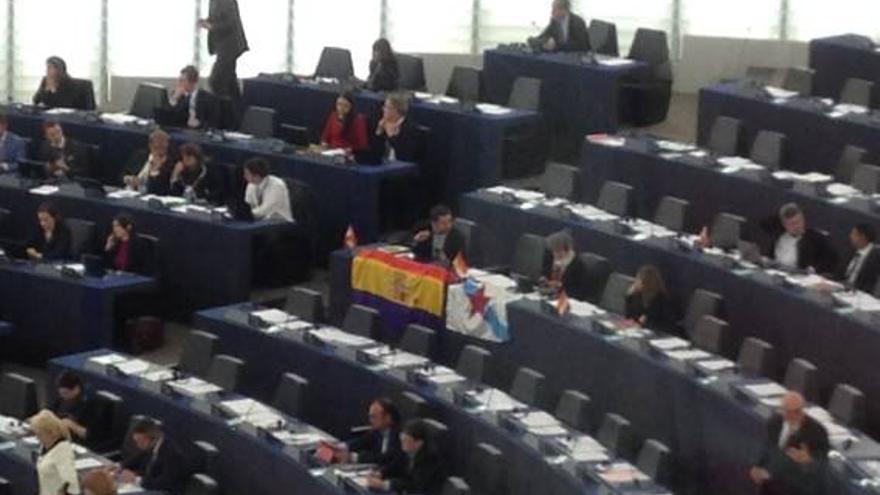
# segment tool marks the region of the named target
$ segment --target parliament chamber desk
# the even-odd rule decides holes
[[[251,222],[221,220],[149,207],[147,202],[135,198],[122,199],[86,197],[81,187],[72,183],[62,184],[59,191],[51,195],[39,195],[30,192],[30,184],[13,175],[2,175],[0,179],[0,207],[10,210],[6,236],[15,239],[29,239],[37,227],[36,210],[42,202],[53,201],[63,217],[85,219],[96,223],[97,243],[101,247],[115,215],[125,213],[131,216],[138,232],[159,238],[158,262],[159,268],[157,276],[162,284],[163,299],[175,310],[188,310],[249,299],[252,286],[254,241],[261,235],[292,231],[299,234],[297,225],[278,220]]]
[[[13,326],[12,332],[3,340],[0,357],[29,361],[57,355],[113,345],[116,312],[120,298],[154,292],[157,287],[155,279],[129,273],[108,273],[102,278],[87,276],[80,277],[63,275],[58,268],[48,264],[38,264],[22,261],[8,261],[0,264],[0,315]]]
[[[694,288],[703,288],[724,296],[724,319],[730,324],[732,353],[746,337],[755,336],[775,345],[777,373],[779,377],[792,358],[804,358],[818,366],[822,397],[827,398],[832,387],[839,383],[848,383],[862,390],[868,399],[867,432],[880,438],[880,383],[877,379],[877,351],[880,347],[880,326],[870,313],[838,310],[816,300],[808,290],[787,287],[761,273],[729,268],[711,257],[694,251],[684,251],[663,239],[639,241],[615,231],[611,225],[572,217],[555,208],[539,206],[526,210],[493,194],[478,191],[462,198],[459,216],[476,222],[481,232],[479,240],[486,266],[509,266],[516,240],[523,233],[545,235],[568,228],[575,241],[575,250],[592,252],[608,258],[613,271],[634,275],[643,264],[657,265],[664,277],[673,299],[683,309]]]
[[[484,51],[483,70],[483,80],[488,101],[499,104],[506,104],[515,80],[519,77],[530,77],[542,80],[541,97],[541,110],[548,124],[553,140],[553,159],[575,161],[580,150],[580,143],[587,133],[615,132],[620,125],[621,111],[627,103],[623,99],[621,84],[627,78],[640,75],[647,70],[647,65],[640,62],[633,62],[620,65],[606,65],[584,61],[584,54],[565,53],[549,54],[536,54],[517,49],[494,49]]]
[[[814,100],[797,97],[776,104],[764,91],[763,87],[745,81],[721,84],[701,89],[699,93],[698,128],[697,143],[707,145],[712,125],[719,116],[727,116],[741,120],[743,126],[739,154],[746,157],[756,135],[761,129],[785,133],[786,139],[782,168],[800,172],[819,172],[832,174],[845,145],[863,147],[868,153],[866,163],[873,163],[880,159],[880,114],[861,115],[851,114],[838,118],[833,118],[818,109]]]
[[[328,346],[320,347],[278,334],[269,334],[249,324],[249,313],[258,308],[247,304],[205,310],[198,313],[195,320],[196,327],[219,336],[219,353],[233,354],[247,362],[249,376],[242,392],[258,399],[269,398],[279,377],[286,372],[293,372],[309,380],[309,408],[304,414],[304,420],[342,438],[351,426],[364,424],[369,403],[376,397],[396,398],[404,391],[417,393],[427,400],[433,417],[450,428],[446,444],[451,456],[448,463],[452,473],[468,473],[466,462],[472,447],[481,442],[489,443],[504,453],[510,495],[561,495],[601,493],[596,486],[574,476],[560,467],[550,465],[539,451],[528,445],[523,440],[479,415],[440,397],[432,387],[412,383],[341,355]]]
[[[876,83],[880,82],[880,53],[870,39],[860,35],[847,34],[811,40],[809,47],[809,67],[816,71],[813,80],[813,93],[819,96],[828,97],[837,99],[847,79],[852,78],[858,78],[872,81]]]
[[[79,375],[89,390],[106,390],[123,398],[123,417],[146,415],[162,421],[168,434],[186,454],[187,443],[206,440],[219,450],[213,469],[223,493],[257,495],[286,495],[293,492],[305,495],[340,495],[344,492],[324,478],[313,476],[308,466],[295,457],[284,452],[280,444],[233,427],[226,418],[196,406],[196,401],[181,395],[166,395],[139,386],[136,378],[103,373],[90,367],[88,359],[109,352],[102,350],[88,353],[77,354],[54,359],[48,363],[50,377],[57,377],[61,372],[70,371]],[[238,398],[237,394],[230,394],[230,398]]]
[[[430,129],[430,137],[425,150],[426,162],[423,168],[432,170],[431,176],[445,181],[439,191],[443,200],[454,201],[460,193],[499,183],[504,175],[503,151],[505,138],[514,130],[519,131],[526,129],[539,130],[542,125],[542,117],[537,112],[513,109],[503,114],[494,114],[465,109],[461,103],[436,103],[417,99],[411,104],[408,116],[415,122]],[[273,108],[277,111],[276,122],[306,127],[311,131],[311,138],[317,142],[338,95],[344,88],[339,84],[305,81],[293,82],[271,74],[254,78],[244,79],[243,100],[246,105]],[[372,136],[382,111],[385,94],[364,90],[355,92],[355,110],[366,117],[368,135]],[[542,156],[536,165],[543,165]]]
[[[625,145],[618,147],[588,141],[584,143],[581,165],[581,196],[584,202],[594,204],[605,181],[618,181],[632,186],[636,217],[652,219],[658,205],[663,196],[672,196],[689,201],[687,232],[698,232],[702,226],[711,226],[716,213],[726,212],[744,216],[757,231],[759,224],[775,216],[781,206],[789,202],[796,202],[804,211],[809,225],[829,233],[832,243],[844,263],[852,252],[848,237],[853,226],[859,223],[880,226],[880,213],[858,199],[837,203],[827,199],[796,190],[791,181],[784,182],[768,176],[765,182],[758,180],[745,171],[734,173],[722,173],[723,166],[712,163],[708,157],[693,157],[686,151],[673,158],[668,151],[658,148],[655,140],[646,136],[625,137]]]
[[[200,132],[184,130],[169,130],[174,147],[186,142],[198,143],[215,163],[236,165],[238,171],[246,160],[256,156],[269,160],[274,175],[300,180],[309,185],[315,200],[317,236],[316,245],[319,255],[324,255],[339,245],[348,226],[353,225],[359,238],[365,241],[377,240],[383,228],[380,196],[388,182],[415,177],[419,171],[413,163],[392,162],[374,166],[335,164],[324,158],[289,151],[279,152],[264,140],[226,140]],[[83,142],[101,146],[99,175],[111,184],[121,184],[122,169],[135,151],[147,149],[149,134],[152,128],[99,122],[91,114],[51,115],[27,107],[7,106],[0,109],[7,112],[11,130],[38,143],[42,138],[41,122],[50,118],[59,120],[64,127],[66,135]]]

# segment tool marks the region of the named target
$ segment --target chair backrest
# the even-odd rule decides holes
[[[244,112],[239,129],[240,132],[252,135],[258,138],[269,138],[274,137],[275,133],[276,119],[276,111],[271,108],[256,106],[248,106]]]
[[[704,351],[718,355],[725,355],[728,347],[729,335],[729,325],[724,321],[714,316],[704,315],[698,321],[691,335],[691,342],[693,346]]]
[[[489,362],[491,357],[491,353],[485,349],[472,345],[467,345],[462,350],[459,356],[456,366],[456,372],[460,375],[474,382],[481,383],[485,383],[488,375]]]
[[[426,82],[423,58],[411,55],[398,53],[396,57],[398,65],[399,76],[398,83],[401,90],[424,91],[426,88]]]
[[[212,478],[206,474],[198,473],[192,476],[189,481],[186,488],[185,495],[217,495],[219,492],[218,483]]]
[[[633,188],[629,185],[613,181],[606,181],[602,186],[600,190],[596,205],[598,208],[622,217],[627,217],[632,215],[632,194]]]
[[[222,388],[226,391],[233,392],[237,391],[242,382],[245,364],[243,360],[232,356],[220,354],[213,357],[206,380]]]
[[[865,396],[859,389],[847,384],[838,384],[834,389],[831,396],[828,407],[828,411],[831,416],[846,426],[856,429],[862,429],[866,418],[866,411]]]
[[[401,350],[414,354],[430,358],[434,356],[437,340],[437,336],[434,330],[419,324],[409,324],[406,328],[399,346]]]
[[[635,281],[634,277],[615,272],[610,275],[603,291],[599,306],[606,310],[619,315],[624,315],[626,312],[626,299],[629,289]]]
[[[119,396],[108,391],[102,390],[95,392],[90,401],[91,415],[87,441],[89,448],[99,453],[112,450],[118,447],[124,433],[125,425],[123,419],[123,399]]]
[[[470,486],[462,478],[456,477],[451,477],[446,480],[441,492],[441,495],[470,495],[471,493]]]
[[[430,417],[431,413],[431,409],[429,404],[426,400],[416,393],[409,391],[403,391],[400,395],[397,405],[401,417],[404,421],[413,419]]]
[[[806,401],[816,403],[819,399],[819,383],[818,368],[810,362],[801,358],[796,358],[791,361],[787,367],[783,383],[786,389],[796,391],[802,394]]]
[[[11,211],[4,208],[0,208],[0,237],[5,237],[8,233],[8,222],[11,215]]]
[[[94,252],[96,233],[96,226],[95,222],[74,218],[67,218],[64,221],[70,232],[71,238],[71,254],[74,259],[79,259],[82,254],[86,254]]]
[[[335,78],[341,80],[346,80],[354,76],[354,72],[351,52],[347,49],[335,47],[325,47],[322,51],[320,58],[315,71],[315,77],[320,77]]]
[[[750,159],[754,162],[764,166],[770,170],[777,170],[782,168],[786,138],[784,134],[773,131],[763,130],[759,131],[753,142],[750,154]]]
[[[857,78],[848,78],[842,89],[841,94],[839,99],[841,103],[857,105],[870,108],[875,84],[871,81]]]
[[[0,477],[0,495],[13,495],[12,485],[10,481],[4,478]],[[465,494],[469,494],[469,490],[465,491],[451,491],[447,492],[445,487],[442,495],[450,495]]]
[[[487,443],[479,443],[472,450],[467,463],[467,479],[474,492],[489,495],[501,495],[505,493],[505,480],[504,457],[501,451],[494,446]]]
[[[81,110],[92,111],[96,109],[96,101],[94,93],[94,87],[91,80],[85,79],[71,78],[76,95],[76,102],[73,107]]]
[[[712,125],[707,146],[709,150],[718,155],[725,156],[735,156],[738,154],[742,131],[742,124],[740,120],[732,117],[722,115],[716,118]]]
[[[710,233],[713,245],[721,249],[733,249],[737,248],[747,221],[744,217],[729,213],[723,212],[716,215],[711,228]]]
[[[347,311],[343,321],[342,328],[346,332],[377,340],[380,334],[380,316],[378,310],[359,304],[352,304]]]
[[[304,414],[309,384],[308,380],[296,374],[288,372],[283,374],[279,380],[272,398],[272,405],[280,411],[297,418],[302,418]]]
[[[592,416],[591,399],[587,395],[575,390],[565,390],[560,397],[555,413],[556,418],[569,427],[583,433],[590,433],[592,430]]]
[[[316,323],[324,320],[324,308],[322,294],[315,290],[303,287],[294,287],[289,290],[286,300],[284,309],[287,313],[309,322]]]
[[[617,57],[619,56],[618,39],[616,24],[598,19],[592,19],[588,28],[591,48],[595,53]]]
[[[837,181],[844,183],[851,183],[855,171],[858,166],[863,163],[867,154],[867,150],[859,146],[846,145],[843,149],[836,165],[834,174]]]
[[[205,377],[211,365],[212,360],[219,343],[219,339],[213,334],[199,330],[192,330],[187,336],[180,360],[177,366],[179,370],[198,376]]]
[[[432,418],[422,418],[421,420],[427,428],[428,432],[428,440],[444,458],[449,455],[450,448],[450,429],[446,424]]]
[[[627,459],[631,458],[634,451],[634,440],[631,425],[629,421],[621,415],[614,413],[608,413],[604,418],[596,436],[599,443],[606,447],[610,453],[612,457],[617,456]]]
[[[137,233],[136,235],[143,248],[143,254],[144,258],[141,273],[148,276],[158,276],[161,272],[160,242],[159,238],[151,235],[141,233]]]
[[[867,194],[873,194],[877,193],[880,185],[880,167],[874,165],[862,163],[856,167],[852,177],[851,185],[855,188]]]
[[[698,321],[704,316],[720,316],[723,309],[723,297],[717,293],[700,288],[698,288],[693,291],[682,323],[687,335],[691,335]]]
[[[542,82],[540,79],[528,77],[517,77],[514,81],[508,101],[508,107],[522,110],[539,111],[541,103],[541,94]]]
[[[202,440],[198,440],[193,442],[195,450],[196,458],[194,463],[195,471],[205,474],[212,477],[217,476],[218,472],[217,465],[217,459],[219,456],[219,449],[213,443]]]
[[[166,88],[160,84],[148,83],[140,83],[135,93],[129,113],[132,115],[145,119],[156,119],[156,109],[165,108],[168,104],[168,93]]]
[[[813,89],[813,80],[815,75],[815,71],[809,68],[803,67],[791,68],[786,69],[783,79],[783,88],[790,91],[794,91],[803,96],[811,96]]]
[[[650,64],[652,66],[658,66],[666,63],[670,60],[667,36],[664,31],[643,28],[639,28],[636,32],[633,41],[629,54],[629,58]]]
[[[17,373],[7,373],[0,377],[0,415],[7,416],[23,420],[28,418],[38,412],[36,383],[32,379]]]
[[[291,212],[296,223],[308,233],[314,233],[317,228],[317,200],[311,185],[301,180],[286,178],[283,180],[288,188],[289,197],[291,208]]]
[[[599,302],[602,296],[612,270],[611,266],[607,259],[594,253],[582,253],[577,257],[576,262],[581,264],[583,271],[583,279],[581,282],[586,301],[596,305]]]
[[[654,439],[647,439],[640,450],[637,458],[636,465],[643,473],[651,477],[654,481],[663,486],[669,486],[672,479],[672,458],[670,449],[662,443]]]
[[[453,69],[449,83],[445,94],[463,101],[472,102],[476,102],[480,101],[481,75],[481,70],[470,67],[456,66]]]
[[[542,191],[546,196],[566,199],[570,201],[578,201],[580,198],[579,188],[580,180],[580,169],[574,166],[551,162],[547,164],[546,168],[541,180],[541,187]]]
[[[660,201],[655,212],[654,222],[659,225],[676,232],[681,232],[685,231],[688,225],[687,220],[687,215],[690,203],[686,200],[670,196],[664,196]]]
[[[480,233],[478,223],[464,218],[456,217],[454,221],[454,229],[460,233],[463,239],[463,254],[468,264],[472,266],[480,266],[482,262],[481,244],[479,238]]]
[[[545,239],[540,236],[532,234],[524,234],[519,237],[516,243],[510,265],[510,272],[511,276],[524,278],[533,281],[537,281],[543,276],[544,272],[545,261],[548,255]]]
[[[740,373],[749,377],[761,377],[774,378],[776,362],[775,361],[775,350],[773,346],[766,341],[753,337],[748,337],[744,341],[740,348],[737,361]]]
[[[544,409],[546,405],[544,400],[545,384],[545,376],[541,373],[529,368],[522,367],[518,369],[511,385],[510,394],[513,398],[527,405],[541,409]]]

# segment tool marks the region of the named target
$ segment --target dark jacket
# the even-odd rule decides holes
[[[562,275],[562,286],[567,296],[575,300],[586,301],[589,297],[589,290],[587,286],[587,276],[583,265],[576,256],[568,265]],[[551,280],[553,273],[553,256],[547,251],[544,258],[544,275],[546,279]]]
[[[384,133],[377,137],[377,155],[382,159],[390,157],[392,148],[394,149],[396,160],[417,163],[421,160],[422,141],[421,134],[416,123],[407,117],[402,124],[398,133],[394,136],[389,138]]]
[[[59,221],[56,225],[54,234],[51,240],[47,242],[42,230],[38,228],[27,244],[26,248],[33,248],[37,251],[42,254],[43,260],[48,261],[65,260],[71,258],[71,235],[69,230],[64,223]]]
[[[218,167],[210,167],[206,164],[204,164],[193,172],[187,171],[182,172],[177,180],[170,183],[170,194],[176,196],[184,196],[187,187],[192,187],[197,199],[203,200],[215,205],[219,205],[224,204],[227,197],[226,179]]]
[[[826,236],[808,227],[798,243],[798,262],[797,267],[801,269],[814,268],[817,273],[824,274],[833,274],[838,273],[838,255],[830,244]],[[775,260],[775,251],[778,240],[785,233],[778,221],[771,225],[771,243],[765,247],[765,255]]]
[[[562,31],[558,23],[553,19],[538,38],[542,43],[551,38],[555,40],[556,44],[556,51],[563,52],[588,52],[591,48],[587,26],[583,18],[570,12],[569,17],[568,37],[566,41],[562,42]]]
[[[408,493],[430,495],[439,494],[446,478],[446,468],[442,458],[435,450],[426,443],[411,460],[407,455],[403,455],[398,462],[381,470],[382,477],[389,481],[392,490],[401,493]]]
[[[875,287],[880,276],[880,248],[874,246],[866,256],[859,269],[854,282],[854,288],[864,292],[873,293]],[[847,272],[850,264],[852,263],[855,253],[843,267],[840,278],[843,282],[848,282]]]
[[[134,273],[145,274],[148,254],[147,251],[146,241],[132,232],[129,242],[128,265],[123,267],[115,266],[115,260],[121,244],[118,241],[111,250],[104,253],[106,266],[112,269]]]
[[[208,49],[210,54],[220,56],[237,58],[249,49],[239,11],[237,0],[210,0],[208,21],[211,25],[208,35]]]
[[[196,97],[196,117],[199,121],[202,128],[215,129],[220,127],[222,115],[222,105],[220,100],[217,96],[203,88],[199,88]],[[181,97],[177,101],[168,111],[168,118],[160,118],[169,125],[184,128],[188,127],[189,113],[189,97]]]
[[[164,196],[170,194],[170,181],[171,175],[176,159],[169,153],[160,173],[154,177],[149,177],[146,187],[146,193],[151,194]],[[131,175],[136,176],[144,166],[149,158],[150,153],[149,150],[140,150],[134,152],[125,167],[125,175]]]
[[[443,246],[443,250],[446,260],[436,260],[432,252],[433,246],[433,233],[424,242],[416,242],[413,247],[413,252],[417,260],[426,262],[437,261],[444,261],[450,263],[454,260],[457,255],[463,251],[464,247],[464,238],[462,234],[453,227],[447,235]],[[418,232],[424,230],[431,230],[430,223],[426,221],[418,223],[413,232]]]
[[[347,442],[349,451],[358,454],[357,463],[375,464],[382,468],[398,462],[400,457],[405,455],[402,450],[399,436],[401,431],[397,428],[392,428],[389,432],[386,450],[382,453],[383,436],[381,432],[376,430],[371,430],[360,435]]]
[[[69,176],[76,177],[90,177],[92,174],[92,167],[90,153],[89,149],[85,144],[65,136],[65,144],[62,152],[64,156],[64,161],[70,169]],[[41,144],[38,154],[38,160],[44,162],[48,163],[50,157],[55,149],[50,145],[48,141],[44,140]]]
[[[788,437],[785,448],[805,446],[810,450],[813,461],[806,465],[800,465],[791,460],[778,445],[784,421],[780,415],[775,415],[768,424],[766,441],[757,464],[770,472],[771,479],[763,488],[764,493],[799,495],[814,495],[824,493],[824,488],[827,454],[829,450],[829,441],[826,429],[814,419],[807,417],[798,431]]]
[[[59,396],[51,405],[50,409],[59,419],[69,419],[89,429],[92,423],[93,409],[90,401],[84,390],[75,400],[69,401],[62,400]]]
[[[147,490],[165,491],[173,495],[183,494],[191,471],[190,463],[184,456],[179,449],[166,435],[163,439],[154,457],[152,450],[140,452],[122,462],[122,467],[138,474],[141,478],[141,487]]]
[[[7,131],[4,137],[0,134],[0,140],[4,140],[0,144],[0,148],[3,152],[0,156],[0,163],[4,163],[8,165],[8,171],[12,172],[17,170],[18,163],[26,158],[27,153],[25,140],[11,131]]]
[[[642,316],[646,316],[646,321],[643,326],[647,328],[663,331],[669,333],[679,333],[676,329],[676,323],[677,317],[676,312],[669,298],[666,294],[660,293],[655,296],[647,306],[646,306],[640,293],[627,294],[626,303],[626,317],[635,320],[639,320]]]
[[[393,57],[389,59],[381,61],[371,61],[369,67],[370,73],[366,84],[367,88],[373,91],[393,91],[398,89],[399,85],[399,69],[397,59]]]
[[[46,78],[44,77],[41,81],[39,88],[33,97],[33,104],[40,105],[50,108],[77,108],[82,106],[80,102],[79,91],[74,80],[68,76],[60,79],[56,92],[51,92],[46,89]]]

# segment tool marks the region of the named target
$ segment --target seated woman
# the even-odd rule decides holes
[[[36,463],[37,475],[39,486],[38,491],[39,495],[78,494],[81,492],[75,464],[75,450],[70,438],[70,433],[61,420],[49,410],[43,410],[29,420],[30,427],[39,442],[40,448]]]
[[[384,38],[380,38],[372,45],[372,56],[369,67],[370,73],[366,85],[367,89],[374,91],[394,91],[398,89],[399,85],[399,69],[397,60],[388,40]]]
[[[143,193],[163,196],[169,194],[171,173],[174,166],[174,162],[169,151],[170,136],[162,130],[156,130],[149,135],[149,149],[147,153],[143,151],[136,152],[131,161],[132,166],[136,168],[136,173],[124,176],[123,181],[128,189],[135,190]]]
[[[390,161],[402,160],[400,161],[418,162],[421,143],[417,128],[417,124],[407,117],[410,101],[409,96],[403,93],[394,93],[387,96],[383,105],[381,118],[377,125],[376,134],[380,148],[379,152],[383,159]]]
[[[353,95],[349,93],[342,93],[336,98],[335,108],[327,118],[321,137],[321,145],[328,148],[345,149],[349,154],[362,151],[368,147],[366,116],[355,111]]]
[[[42,203],[37,210],[37,216],[39,224],[39,228],[26,245],[27,256],[32,260],[43,261],[61,260],[69,258],[71,254],[71,235],[53,203]]]
[[[180,158],[172,170],[170,182],[170,194],[184,198],[191,202],[206,202],[216,205],[223,204],[227,198],[226,179],[218,167],[208,167],[206,158],[200,146],[192,143],[186,143],[179,148]]]
[[[131,218],[124,214],[119,214],[113,219],[111,231],[105,244],[104,253],[106,264],[113,270],[138,273],[142,271],[146,255],[143,240],[135,236],[134,224]]]
[[[626,301],[626,317],[638,322],[640,326],[670,333],[677,333],[675,325],[676,313],[668,295],[662,276],[658,268],[652,265],[645,265],[640,268],[633,284],[628,291]]]
[[[77,104],[77,92],[73,81],[67,71],[66,63],[62,58],[55,56],[47,58],[46,65],[46,73],[41,82],[38,90],[33,98],[33,104],[51,108],[61,107],[64,108],[74,108]]]

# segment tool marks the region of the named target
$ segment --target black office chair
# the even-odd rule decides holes
[[[379,312],[374,308],[369,307],[359,304],[352,304],[347,311],[343,321],[342,328],[346,332],[376,340],[378,339],[381,333],[381,325]]]
[[[71,238],[71,254],[74,259],[78,259],[84,254],[94,253],[95,249],[96,229],[95,222],[74,218],[68,218],[63,221],[70,232]]]
[[[654,222],[655,223],[675,232],[684,232],[688,226],[688,212],[690,203],[686,200],[670,196],[664,196],[660,201],[655,211]]]
[[[480,238],[480,230],[477,223],[467,219],[456,217],[454,221],[454,229],[460,233],[463,239],[463,254],[468,264],[476,266],[482,266],[482,254]]]
[[[219,449],[213,443],[202,440],[193,442],[195,454],[196,456],[194,466],[196,472],[206,474],[215,479],[219,474],[217,464],[217,460],[219,456]]]
[[[217,482],[212,478],[205,474],[199,473],[192,476],[189,481],[186,488],[185,495],[219,495],[219,488]]]
[[[12,483],[8,480],[4,478],[0,477],[0,495],[13,495],[13,490]],[[442,495],[448,495],[469,494],[469,491],[449,491],[448,494],[445,487]]]
[[[787,140],[785,135],[774,131],[760,130],[754,140],[750,153],[750,160],[761,165],[772,171],[778,170],[783,167],[786,142]]]
[[[637,458],[636,465],[642,472],[652,478],[654,481],[663,486],[669,486],[673,478],[673,465],[671,451],[666,445],[654,439],[647,439],[643,445]]]
[[[721,356],[726,355],[726,352],[729,347],[730,334],[729,325],[724,321],[714,316],[704,315],[697,323],[690,338],[692,345],[698,349]]]
[[[628,217],[632,215],[633,211],[633,188],[629,185],[613,181],[606,181],[601,187],[596,204],[597,207],[610,213],[623,217]]]
[[[402,391],[397,402],[399,413],[404,420],[420,418],[426,418],[431,416],[431,409],[429,403],[423,398],[414,392],[408,391]]]
[[[318,64],[315,71],[315,77],[335,78],[341,81],[349,79],[354,76],[354,72],[351,52],[346,49],[335,47],[325,47],[322,51]]]
[[[828,411],[832,417],[845,426],[856,429],[863,429],[866,417],[866,400],[864,395],[859,389],[847,384],[838,384],[833,391],[828,406]]]
[[[125,424],[123,417],[123,399],[119,396],[108,391],[100,390],[93,394],[89,406],[91,410],[91,423],[88,429],[87,446],[93,451],[101,454],[114,451],[118,449],[123,439]]]
[[[766,341],[753,337],[747,337],[741,346],[737,361],[739,372],[743,375],[749,377],[760,377],[773,378],[775,374],[775,350],[773,346]]]
[[[867,154],[867,150],[860,147],[850,145],[846,145],[841,152],[841,154],[835,166],[835,170],[834,174],[837,181],[843,183],[851,183],[855,171],[858,166],[863,163]]]
[[[514,178],[535,175],[542,171],[547,154],[547,147],[546,130],[543,124],[539,122],[531,122],[508,129],[505,133],[503,148],[503,178]],[[541,108],[542,80],[528,77],[517,77],[514,82],[507,103],[508,107],[520,110],[538,112]]]
[[[449,427],[445,424],[432,418],[422,418],[420,421],[427,427],[428,433],[428,439],[436,448],[442,457],[448,456],[450,452],[450,432]]]
[[[445,95],[456,98],[464,102],[479,102],[481,94],[481,71],[475,68],[459,66],[454,67],[447,88]]]
[[[229,355],[220,354],[214,356],[207,376],[206,380],[220,387],[229,392],[236,392],[242,383],[245,365],[245,361]]]
[[[568,427],[583,433],[591,433],[593,426],[592,416],[591,399],[587,395],[575,390],[565,390],[560,397],[555,413],[556,418]]]
[[[551,162],[546,165],[546,168],[541,180],[541,189],[544,194],[549,197],[562,198],[574,202],[580,200],[580,169],[574,166]]]
[[[427,87],[423,59],[413,55],[399,53],[394,55],[397,59],[399,76],[398,82],[399,88],[403,90],[420,91],[425,91]]]
[[[311,274],[311,268],[317,255],[317,244],[319,227],[318,218],[318,201],[314,190],[307,182],[286,177],[284,181],[288,188],[291,210],[294,220],[298,226],[297,230],[283,237],[281,242],[277,242],[271,256],[275,262],[272,268],[276,277],[285,284],[292,282],[308,280]],[[296,252],[296,257],[290,254]]]
[[[513,254],[509,271],[512,278],[526,280],[534,283],[538,281],[544,274],[545,261],[549,255],[544,237],[532,234],[524,234],[519,237],[514,248]]]
[[[639,28],[636,32],[628,58],[646,63],[650,66],[649,75],[623,83],[624,94],[628,105],[629,120],[636,126],[643,126],[656,124],[665,120],[668,112],[672,93],[672,67],[670,59],[666,32],[657,30]]]
[[[213,334],[199,330],[192,330],[187,336],[183,348],[182,355],[176,369],[197,376],[204,377],[210,369],[213,357],[219,345],[219,339]]]
[[[507,106],[516,109],[532,111],[539,111],[541,104],[541,94],[542,82],[540,79],[528,77],[517,77],[514,81],[509,97]]]
[[[880,167],[873,165],[862,163],[856,167],[852,177],[851,185],[863,193],[871,195],[876,194],[880,188]]]
[[[308,380],[296,374],[288,372],[282,375],[275,389],[272,400],[273,407],[290,416],[297,418],[303,418],[305,411],[306,404],[308,403],[307,396],[309,385]]]
[[[440,495],[470,495],[471,493],[470,486],[462,478],[456,477],[449,477],[445,482]]]
[[[496,447],[487,443],[478,443],[472,450],[468,459],[466,478],[474,493],[489,495],[502,495],[507,494],[505,466],[503,453]]]
[[[158,237],[141,233],[135,234],[142,246],[144,259],[140,271],[142,275],[153,277],[157,277],[161,272],[161,260],[160,241]]]
[[[269,108],[257,106],[248,106],[245,110],[240,123],[239,131],[253,136],[259,138],[271,138],[275,136],[276,116],[276,110]]]
[[[604,446],[613,457],[620,457],[626,459],[631,459],[634,452],[634,441],[632,429],[630,422],[621,415],[614,413],[608,413],[604,418],[596,436],[597,441]]]
[[[586,301],[596,305],[600,300],[612,271],[611,265],[606,258],[593,253],[582,253],[577,257],[576,261],[582,265],[583,271],[583,277],[582,284]]]
[[[787,90],[796,92],[802,96],[811,96],[813,89],[813,81],[815,74],[815,70],[806,67],[786,68],[783,78],[782,87]]]
[[[849,104],[870,108],[871,106],[874,89],[874,84],[872,81],[856,78],[848,78],[845,83],[840,94],[840,103]]]
[[[416,324],[409,324],[406,328],[399,346],[403,351],[429,358],[434,356],[437,343],[437,336],[435,331],[422,325]]]
[[[799,392],[808,402],[817,403],[819,400],[819,385],[818,368],[810,362],[801,358],[797,358],[790,361],[786,371],[783,383],[786,389]]]
[[[167,89],[162,85],[151,83],[140,83],[137,88],[128,114],[138,117],[151,120],[156,118],[156,110],[165,108],[169,105],[169,101]]]
[[[716,293],[700,288],[698,288],[693,291],[686,310],[684,318],[681,323],[686,335],[692,335],[699,320],[704,316],[721,316],[723,308],[723,297]]]
[[[324,308],[322,294],[315,290],[303,287],[294,287],[289,290],[285,303],[284,311],[288,313],[308,322],[315,323],[324,321]]]
[[[596,53],[615,57],[619,57],[618,38],[616,24],[598,19],[592,19],[589,25],[588,30],[591,48]]]
[[[5,373],[0,379],[0,415],[11,417],[21,420],[25,420],[37,413],[39,409],[37,399],[36,383],[31,379],[20,374],[16,373]]]
[[[626,312],[626,300],[628,292],[636,278],[615,272],[610,275],[603,291],[599,306],[604,309],[612,313],[623,316]]]
[[[747,220],[743,217],[729,213],[723,212],[716,215],[710,230],[710,235],[713,246],[725,250],[729,250],[738,248]]]
[[[511,385],[510,392],[511,397],[526,405],[541,409],[546,408],[545,396],[545,376],[541,373],[529,368],[522,367],[517,370]]]
[[[459,356],[456,366],[456,373],[464,377],[473,382],[480,383],[485,383],[488,376],[491,354],[490,352],[474,345],[467,345],[462,350]]]
[[[97,108],[93,84],[91,80],[74,78],[70,79],[76,95],[76,100],[74,104],[74,108],[87,111],[93,111]]]
[[[719,116],[713,123],[710,130],[710,134],[708,139],[707,148],[716,155],[725,156],[737,156],[740,146],[742,131],[742,124],[740,120],[732,117],[724,116]]]

